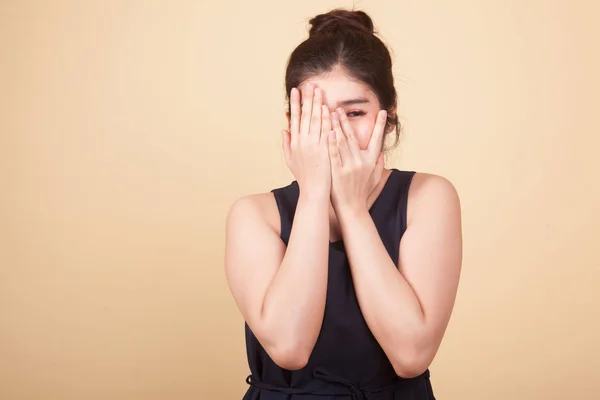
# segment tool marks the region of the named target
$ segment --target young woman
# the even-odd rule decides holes
[[[367,399],[371,400],[434,399],[428,369],[437,351],[450,318],[458,286],[462,256],[460,203],[452,183],[437,175],[383,168],[384,137],[389,134],[398,139],[399,131],[391,57],[384,43],[374,34],[372,19],[362,11],[335,10],[312,18],[309,37],[292,52],[286,72],[286,88],[289,99],[289,129],[283,132],[283,149],[287,164],[296,179],[289,185],[236,200],[227,217],[225,267],[230,290],[246,322],[247,355],[251,372],[244,400],[322,400]]]

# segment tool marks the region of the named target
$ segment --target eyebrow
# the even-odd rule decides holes
[[[337,106],[339,107],[352,105],[357,104],[369,103],[369,100],[365,98],[360,97],[362,98],[358,98],[350,99],[338,102]]]
[[[362,104],[369,103],[369,99],[361,97],[359,98],[350,99],[338,102],[336,108],[352,105],[357,104]],[[300,104],[301,108],[303,106],[303,102],[301,101],[300,100]]]

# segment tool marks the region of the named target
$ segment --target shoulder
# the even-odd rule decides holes
[[[240,225],[261,223],[267,225],[279,233],[280,229],[279,224],[279,215],[273,192],[266,192],[264,193],[256,193],[243,196],[238,198],[230,205],[227,215],[227,229],[232,229]]]
[[[416,218],[424,218],[424,216],[429,216],[429,218],[437,218],[440,214],[460,216],[460,200],[458,192],[453,183],[448,179],[442,176],[434,174],[420,172],[416,172],[412,179],[408,193],[408,217],[409,223]]]
[[[448,179],[442,176],[423,172],[415,172],[411,184],[409,195],[416,199],[419,199],[425,197],[431,197],[442,196],[443,199],[457,198],[458,194],[454,184]]]

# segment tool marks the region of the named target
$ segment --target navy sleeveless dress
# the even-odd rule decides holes
[[[242,400],[435,400],[429,378],[429,370],[416,378],[404,379],[397,376],[389,360],[370,331],[361,313],[355,293],[348,261],[342,240],[330,244],[326,305],[320,334],[306,366],[294,371],[283,369],[274,363],[262,347],[246,323],[245,325],[247,354],[251,374],[245,380],[250,386]],[[380,194],[370,209],[370,213],[386,248],[394,262],[398,265],[399,242],[406,228],[407,194],[414,172],[392,169],[390,174]],[[287,245],[299,194],[298,182],[294,181],[287,186],[273,189],[281,220],[281,238]]]

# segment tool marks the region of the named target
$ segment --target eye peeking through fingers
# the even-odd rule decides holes
[[[362,111],[351,111],[346,114],[348,118],[357,117],[365,115],[366,113]]]

